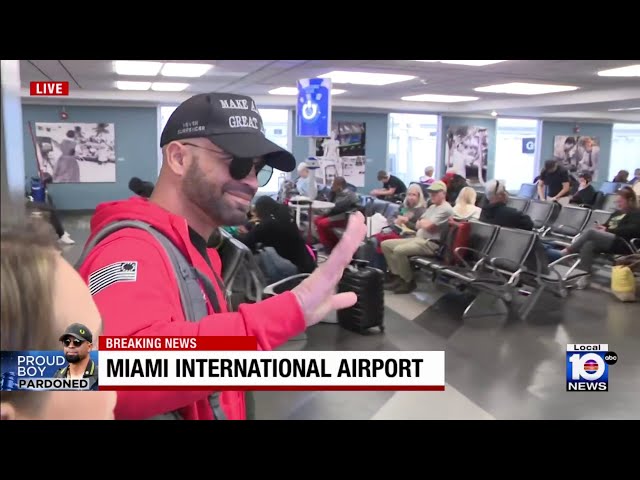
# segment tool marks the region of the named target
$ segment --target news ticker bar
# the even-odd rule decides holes
[[[444,390],[445,382],[444,351],[365,352],[323,351],[235,351],[169,350],[142,351],[130,350],[99,351],[99,380],[100,390],[166,389],[183,390],[209,388],[218,390]]]

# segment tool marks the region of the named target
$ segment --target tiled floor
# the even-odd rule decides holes
[[[285,348],[315,350],[445,350],[447,390],[440,392],[261,392],[256,394],[256,414],[259,419],[615,419],[640,418],[640,303],[623,304],[606,291],[606,279],[596,288],[572,292],[569,298],[561,300],[550,295],[543,297],[527,322],[513,321],[498,323],[487,321],[464,324],[460,317],[469,299],[426,281],[420,282],[418,291],[410,295],[386,294],[385,333],[362,336],[345,331],[335,324],[321,324],[309,329],[307,342],[291,342]],[[571,393],[565,391],[565,344],[572,343],[606,343],[619,355],[619,361],[610,369],[609,392]],[[77,244],[65,249],[65,256],[72,261],[76,260],[88,235],[88,217],[67,217],[65,223]]]

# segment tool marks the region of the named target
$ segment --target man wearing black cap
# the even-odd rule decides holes
[[[296,167],[293,155],[264,137],[262,119],[253,100],[243,95],[211,93],[195,95],[177,107],[169,119],[161,135],[163,165],[152,195],[148,200],[139,197],[99,205],[92,220],[92,237],[105,227],[119,220],[138,220],[151,225],[169,239],[207,282],[202,282],[202,296],[206,299],[208,314],[195,323],[186,321],[172,264],[158,241],[148,231],[132,228],[124,228],[113,233],[89,252],[84,252],[80,273],[88,283],[102,316],[105,335],[130,336],[256,336],[260,349],[269,351],[323,319],[330,311],[351,306],[357,301],[354,293],[333,294],[337,283],[365,235],[364,218],[359,214],[354,214],[342,240],[329,259],[306,280],[293,290],[255,304],[240,305],[238,312],[228,312],[224,287],[221,282],[221,261],[216,250],[206,248],[206,240],[218,227],[243,224],[258,187],[268,182],[274,168],[290,172]],[[246,419],[244,393],[223,391],[219,396],[221,410],[209,402],[212,391],[121,391],[115,412],[116,419],[143,419],[178,411],[179,419]]]
[[[54,378],[84,379],[89,379],[89,389],[93,390],[97,390],[98,386],[98,368],[89,356],[93,346],[93,339],[91,331],[84,325],[75,323],[68,326],[64,333],[59,338],[63,345],[65,359],[69,362],[67,366],[59,370],[55,373]]]

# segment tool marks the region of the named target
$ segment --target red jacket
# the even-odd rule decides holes
[[[303,314],[293,293],[288,292],[255,304],[242,305],[237,313],[227,313],[224,293],[219,289],[213,273],[203,257],[191,243],[186,220],[165,210],[144,198],[136,197],[127,200],[105,203],[98,206],[91,222],[91,236],[109,223],[119,220],[139,220],[147,222],[170,238],[196,268],[209,276],[215,288],[223,313],[215,314],[207,299],[209,314],[197,323],[185,321],[180,300],[178,286],[172,266],[162,247],[148,232],[130,228],[122,229],[102,241],[88,256],[79,271],[86,283],[90,274],[114,262],[138,261],[136,281],[114,283],[93,294],[103,320],[103,334],[117,336],[155,335],[162,336],[256,336],[260,350],[269,350],[285,342],[290,338],[305,331],[305,324]],[[185,419],[196,420],[214,419],[208,399],[211,391],[119,391],[115,413],[116,419],[143,419],[178,409]],[[221,405],[228,419],[246,419],[244,393],[234,391],[221,393]],[[210,260],[217,274],[221,275],[221,260],[216,250],[208,249]]]

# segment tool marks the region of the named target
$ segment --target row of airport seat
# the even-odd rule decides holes
[[[606,210],[610,210],[615,208],[615,193],[624,187],[631,186],[630,184],[615,182],[603,182],[596,192],[596,196],[594,201],[590,208]],[[523,198],[531,200],[537,198],[537,184],[530,183],[526,183],[521,185],[520,189],[516,196],[520,198]]]
[[[485,310],[495,308],[496,314],[507,314],[506,308],[520,293],[529,298],[516,311],[524,320],[534,306],[542,292],[547,289],[562,297],[568,295],[568,289],[585,273],[579,270],[579,253],[567,255],[550,264],[542,244],[550,244],[558,248],[568,247],[576,237],[599,224],[605,224],[612,215],[611,211],[590,209],[576,206],[561,206],[555,202],[531,201],[512,197],[512,206],[530,215],[534,223],[533,231],[507,228],[475,221],[470,223],[471,231],[468,248],[462,248],[453,254],[458,266],[446,265],[442,259],[435,257],[412,257],[411,262],[416,268],[430,272],[434,280],[442,280],[458,288],[473,288],[479,295],[462,317],[485,316],[490,314]],[[640,252],[640,239],[632,239],[627,245],[630,254]],[[604,254],[596,257],[596,264],[611,263],[617,255]],[[486,303],[487,295],[494,298],[492,302]]]
[[[574,258],[565,257],[553,263],[549,263],[539,242],[540,238],[538,232],[502,227],[473,220],[470,224],[470,234],[468,247],[459,247],[453,254],[457,261],[455,265],[448,265],[444,260],[434,257],[411,257],[413,267],[430,273],[433,281],[444,284],[457,290],[468,291],[475,294],[475,298],[463,313],[463,319],[492,316],[507,316],[511,310],[520,318],[525,320],[538,301],[544,291],[548,290],[560,297],[565,297],[571,284],[586,273],[573,268],[565,269],[558,268],[567,261]]]

